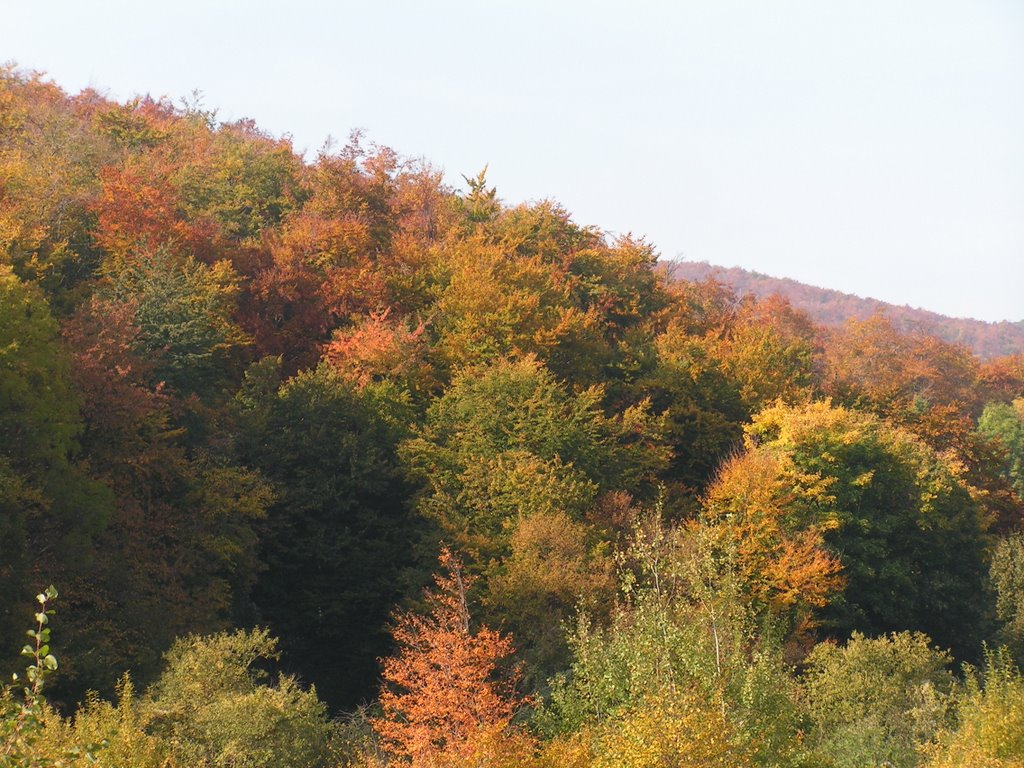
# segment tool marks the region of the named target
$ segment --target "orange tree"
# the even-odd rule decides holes
[[[392,635],[400,648],[398,654],[383,661],[384,685],[379,698],[383,715],[372,722],[389,751],[418,765],[430,765],[473,753],[478,739],[490,739],[507,730],[519,700],[513,692],[514,676],[501,681],[494,679],[497,664],[513,652],[512,639],[484,626],[472,631],[465,595],[472,578],[464,575],[457,557],[445,547],[438,558],[443,572],[435,576],[436,589],[425,593],[428,614],[408,612],[398,615]]]

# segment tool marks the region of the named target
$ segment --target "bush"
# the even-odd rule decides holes
[[[905,632],[871,639],[856,632],[843,648],[827,643],[816,646],[808,658],[808,669],[803,680],[806,705],[813,723],[811,742],[823,759],[828,759],[838,768],[850,768],[889,765],[901,768],[920,764],[916,744],[929,740],[947,722],[953,678],[947,667],[951,661],[949,654],[932,647],[925,634]]]

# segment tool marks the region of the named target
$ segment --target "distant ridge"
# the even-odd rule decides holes
[[[952,318],[930,311],[900,306],[869,298],[864,298],[834,290],[816,287],[787,278],[777,278],[739,268],[724,268],[704,262],[673,262],[673,275],[678,279],[698,281],[710,278],[727,285],[740,295],[750,293],[761,299],[776,293],[788,300],[792,306],[805,312],[818,324],[837,327],[850,318],[864,320],[882,311],[900,331],[931,334],[949,342],[965,345],[982,359],[1024,353],[1024,322],[989,322],[971,319]]]

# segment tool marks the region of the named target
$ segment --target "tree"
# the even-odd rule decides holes
[[[1001,469],[1004,476],[1012,485],[1019,496],[1024,497],[1024,397],[1018,397],[1010,403],[992,402],[987,404],[978,422],[978,431],[986,437],[999,441],[1006,451],[1006,457]]]
[[[831,643],[820,644],[810,654],[802,681],[806,706],[813,724],[810,740],[820,758],[831,760],[835,766],[890,765],[909,768],[918,764],[917,745],[928,741],[945,725],[953,679],[948,668],[952,661],[949,654],[933,647],[925,634],[904,632],[870,639],[856,632],[842,648]]]
[[[921,752],[927,757],[925,768],[1024,768],[1024,675],[1005,648],[987,652],[983,670],[967,669],[966,683],[957,694],[955,702],[955,726],[944,728],[930,744],[923,745]]]
[[[740,307],[737,317],[724,337],[716,345],[726,374],[738,387],[744,403],[752,413],[778,399],[792,402],[808,399],[813,381],[812,367],[815,350],[815,328],[807,316],[791,307],[787,301],[776,295],[760,301],[746,300]]]
[[[390,318],[388,310],[373,312],[351,328],[334,332],[332,340],[324,349],[323,358],[340,372],[342,376],[360,388],[381,381],[390,381],[407,391],[419,402],[425,402],[439,387],[438,378],[429,358],[429,349],[425,323],[421,322],[414,327],[408,320]]]
[[[817,613],[826,630],[842,638],[854,630],[872,634],[903,630],[924,631],[942,645],[968,657],[980,651],[985,605],[978,598],[985,586],[986,521],[956,465],[950,465],[916,437],[875,417],[822,402],[801,406],[776,405],[762,412],[747,429],[747,451],[776,459],[743,458],[725,474],[722,487],[709,496],[709,504],[721,526],[765,532],[763,524],[780,525],[783,538],[755,536],[743,550],[742,558],[773,558],[777,547],[819,536],[824,550],[809,539],[803,541],[826,558],[839,558],[845,589]],[[779,514],[770,514],[758,500],[773,499]]]
[[[137,331],[136,346],[138,353],[154,358],[154,373],[182,393],[212,394],[232,370],[232,358],[248,341],[232,319],[238,292],[237,276],[226,260],[209,267],[191,257],[182,259],[165,250],[140,253],[111,272],[101,292],[108,301],[131,306]]]
[[[478,234],[449,241],[443,245],[443,258],[438,265],[436,315],[437,349],[453,369],[483,364],[493,359],[511,355],[535,355],[563,375],[587,365],[594,359],[600,359],[603,345],[598,315],[570,301],[565,267],[549,264],[539,255],[520,255]]]
[[[979,371],[979,363],[966,347],[947,343],[927,334],[905,334],[898,332],[889,319],[880,314],[862,322],[850,320],[842,330],[833,331],[826,340],[824,356],[823,387],[826,393],[845,406],[871,411],[884,418],[915,433],[938,451],[953,449],[962,458],[969,458],[970,448],[967,442],[980,406],[978,389],[975,385]]]
[[[20,654],[28,660],[24,682],[17,673],[11,675],[12,683],[0,686],[0,765],[4,768],[35,768],[43,763],[37,743],[42,735],[47,706],[42,693],[48,678],[57,670],[57,659],[50,651],[50,617],[55,613],[49,606],[59,594],[51,584],[44,592],[37,595],[38,610],[35,614],[35,626],[26,633],[32,642],[24,646]]]
[[[521,658],[525,660],[524,683],[531,689],[540,689],[548,678],[566,666],[569,660],[564,626],[582,605],[603,617],[615,594],[614,563],[608,544],[591,526],[572,520],[565,512],[534,509],[529,515],[520,515],[511,526],[508,556],[488,569],[487,592],[482,598],[486,613],[511,631],[518,640]]]
[[[728,378],[713,338],[688,332],[687,322],[673,321],[664,332],[654,338],[654,363],[637,381],[635,389],[649,398],[653,412],[664,414],[666,440],[672,448],[672,459],[662,476],[670,485],[690,494],[702,490],[711,478],[716,467],[742,439],[742,423],[750,416],[743,404],[738,385]]]
[[[483,626],[472,630],[466,596],[473,580],[465,575],[457,559],[446,546],[438,557],[442,572],[435,576],[435,588],[425,594],[426,615],[406,611],[397,616],[392,634],[399,647],[397,655],[384,660],[382,674],[384,684],[379,699],[383,714],[372,723],[389,751],[412,762],[412,766],[431,766],[440,758],[471,753],[477,740],[507,730],[521,701],[514,692],[515,678],[495,679],[498,666],[513,650],[511,639]]]
[[[684,691],[675,695],[653,694],[634,709],[623,713],[601,730],[594,748],[596,754],[591,768],[660,768],[667,765],[676,768],[750,768],[758,764],[749,745],[742,743],[733,725],[728,720],[721,709],[709,705],[691,691]]]
[[[0,67],[0,247],[0,263],[11,266],[19,277],[39,285],[58,314],[66,314],[89,290],[88,284],[102,256],[93,243],[89,202],[100,187],[99,169],[117,155],[114,147],[91,120],[93,111],[109,105],[91,89],[72,99],[37,72],[20,72],[7,64]]]
[[[128,158],[121,166],[105,168],[100,174],[103,185],[101,192],[92,202],[91,209],[97,220],[94,235],[97,243],[106,253],[106,267],[131,260],[136,252],[154,251],[161,248],[173,249],[195,256],[209,257],[215,251],[212,242],[217,233],[215,224],[210,221],[190,222],[184,216],[179,192],[175,189],[171,179],[175,166],[173,160],[134,156]]]
[[[799,718],[793,698],[794,688],[773,631],[743,597],[741,580],[731,553],[718,545],[712,532],[697,524],[666,527],[657,511],[637,521],[621,561],[621,599],[613,608],[610,622],[604,627],[582,613],[570,630],[569,644],[574,654],[570,670],[551,680],[551,696],[536,717],[538,728],[551,735],[596,729],[607,734],[610,756],[604,766],[633,755],[637,765],[676,765],[691,738],[694,754],[706,754],[710,765],[719,765],[730,754],[763,766],[800,765]],[[663,738],[657,735],[662,728],[669,731]]]
[[[825,546],[826,534],[840,524],[832,508],[835,498],[829,493],[831,482],[822,478],[802,474],[788,455],[749,451],[724,461],[703,500],[704,517],[722,539],[722,544],[735,549],[738,567],[750,597],[780,615],[786,615],[792,628],[798,629],[812,621],[813,610],[822,608],[843,589],[842,561]]]
[[[317,697],[315,689],[304,690],[293,676],[281,675],[272,680],[265,666],[280,659],[276,642],[266,630],[240,631],[205,636],[190,636],[176,641],[165,657],[165,668],[140,704],[141,716],[148,720],[148,731],[158,736],[178,764],[230,768],[255,768],[268,765],[287,765],[299,768],[324,768],[332,764],[329,741],[333,731],[325,706]]]
[[[609,243],[596,228],[577,225],[563,208],[549,200],[504,210],[489,196],[484,214],[453,231],[434,249],[435,266],[432,276],[437,311],[435,323],[439,352],[455,368],[483,363],[500,356],[534,354],[561,378],[580,385],[595,384],[621,363],[621,346],[627,333],[644,325],[666,303],[661,281],[653,269],[657,257],[651,245],[626,237]],[[477,178],[470,199],[481,205],[484,180]]]
[[[9,267],[0,265],[0,639],[8,640],[22,623],[14,597],[25,591],[34,571],[44,571],[66,583],[87,570],[94,553],[94,538],[102,531],[110,512],[110,491],[87,476],[76,460],[76,441],[82,428],[78,397],[71,378],[69,354],[63,347],[45,298],[35,285],[21,281]]]
[[[990,578],[992,587],[996,597],[996,616],[1001,627],[997,636],[1000,642],[1004,644],[1019,658],[1024,658],[1024,534],[1019,532],[999,540],[993,551],[990,568]]]
[[[408,509],[409,486],[394,450],[401,433],[379,410],[367,392],[356,390],[326,363],[279,384],[279,361],[271,358],[251,367],[238,397],[240,426],[239,447],[241,458],[274,484],[279,494],[259,529],[262,570],[252,594],[259,616],[280,638],[286,666],[318,680],[320,693],[333,706],[354,706],[372,691],[377,675],[377,659],[389,648],[385,626],[390,608],[404,595],[405,572],[415,564],[414,544],[420,535],[420,527]]]
[[[64,339],[69,350],[74,388],[81,396],[84,428],[77,439],[92,476],[105,484],[113,494],[108,525],[95,541],[101,553],[77,579],[64,582],[71,607],[66,620],[67,663],[61,679],[62,693],[72,695],[92,689],[111,693],[116,677],[111,670],[129,667],[141,682],[157,672],[162,652],[181,634],[222,630],[250,613],[250,590],[261,567],[255,530],[275,495],[259,472],[240,466],[228,436],[232,428],[226,414],[202,408],[192,397],[184,402],[153,370],[163,360],[147,352],[136,319],[136,303],[105,301],[93,296],[63,325]],[[136,621],[122,622],[118,617],[130,610]]]
[[[527,358],[518,360],[503,359],[461,372],[446,392],[429,406],[426,421],[416,437],[402,444],[402,455],[428,487],[417,505],[424,515],[438,522],[444,532],[472,557],[471,567],[476,570],[491,557],[507,554],[508,533],[516,516],[542,511],[562,511],[579,521],[600,491],[627,490],[641,495],[649,490],[654,473],[664,464],[666,453],[659,440],[657,419],[648,412],[645,403],[613,416],[606,416],[599,407],[603,392],[598,386],[571,394],[537,359]]]

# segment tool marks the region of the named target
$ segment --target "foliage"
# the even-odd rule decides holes
[[[429,486],[419,505],[422,513],[439,522],[446,534],[473,553],[481,546],[466,537],[479,530],[491,538],[511,515],[560,508],[577,517],[589,506],[598,490],[644,490],[644,483],[664,460],[665,452],[658,440],[657,423],[643,404],[610,418],[600,410],[601,390],[593,387],[578,393],[569,393],[542,364],[530,357],[520,360],[498,360],[490,364],[461,372],[442,396],[428,408],[426,423],[417,437],[403,444],[403,455]]]
[[[824,539],[825,553],[809,553],[814,558],[838,557],[846,586],[818,614],[829,630],[841,636],[855,630],[874,633],[911,629],[925,632],[959,653],[974,653],[982,640],[984,605],[976,598],[984,588],[985,523],[969,489],[953,468],[914,437],[871,416],[825,403],[797,407],[775,406],[760,413],[748,429],[747,448],[750,453],[781,457],[771,464],[776,474],[752,474],[748,482],[768,489],[753,498],[771,497],[790,485],[801,500],[795,505],[791,533]],[[736,485],[712,499],[723,510],[735,510],[732,517],[721,517],[726,526],[758,526],[762,508],[750,502],[745,485]],[[775,545],[769,537],[766,543],[769,559]]]
[[[672,696],[654,695],[639,706],[609,723],[601,735],[595,748],[597,758],[590,764],[595,768],[657,768],[668,765],[684,768],[744,768],[755,765],[748,746],[739,743],[733,728],[719,708],[709,706],[698,696],[682,691]]]
[[[57,462],[67,458],[80,425],[75,399],[71,389],[67,358],[60,346],[56,323],[42,294],[34,285],[21,281],[10,268],[0,266],[0,402],[0,443],[8,456],[16,447],[19,464]]]
[[[830,643],[819,644],[809,655],[802,682],[807,709],[813,724],[809,740],[819,754],[837,768],[884,765],[906,767],[919,765],[917,745],[930,740],[947,722],[953,678],[948,668],[952,660],[948,654],[932,647],[928,638],[920,633],[904,632],[871,639],[856,632],[842,648]]]
[[[34,763],[169,768],[178,765],[406,765],[410,752],[387,756],[370,720],[411,729],[413,721],[381,705],[430,689],[416,704],[423,764],[536,768],[671,764],[806,766],[931,761],[936,765],[1014,764],[1017,679],[1001,656],[956,694],[918,635],[892,635],[809,651],[816,639],[923,630],[962,660],[976,658],[985,637],[1021,650],[1021,528],[1024,518],[1019,461],[1022,355],[981,362],[958,341],[1013,353],[1008,323],[978,328],[893,307],[886,319],[841,296],[809,307],[809,289],[785,284],[790,301],[763,293],[768,280],[754,275],[739,289],[660,264],[652,244],[579,223],[554,200],[507,205],[481,171],[456,193],[440,170],[354,136],[307,159],[248,120],[224,122],[196,96],[180,104],[144,96],[120,104],[91,89],[72,96],[36,73],[0,66],[0,637],[20,632],[24,610],[14,597],[44,574],[63,585],[62,661],[30,728]],[[381,659],[395,650],[386,620],[396,605],[414,606],[441,535],[466,559],[459,607],[494,629],[442,621],[444,589],[399,618],[396,631],[483,652],[460,657],[469,689],[447,699],[424,661],[414,688],[395,681],[377,701]],[[511,716],[518,699],[496,680],[512,669],[540,704],[529,730]],[[336,728],[291,672],[313,681],[331,707],[361,707]],[[444,668],[443,650],[411,642],[387,662],[397,675],[418,651]],[[3,700],[5,728],[15,723],[26,694],[10,688]],[[837,305],[860,318],[840,328],[817,327],[804,313],[833,325]]]
[[[494,680],[497,665],[513,651],[511,639],[483,626],[472,630],[466,595],[472,582],[450,550],[443,548],[439,558],[442,573],[435,575],[435,589],[427,592],[425,598],[428,613],[403,612],[396,617],[393,633],[400,652],[384,661],[382,676],[385,684],[379,696],[383,716],[372,721],[388,750],[411,761],[413,766],[445,765],[453,756],[469,757],[478,747],[481,736],[488,738],[508,727],[519,702],[514,693],[514,679]]]
[[[406,511],[407,486],[394,451],[399,435],[366,392],[358,392],[327,364],[302,373],[277,387],[277,362],[271,359],[250,369],[238,401],[241,424],[240,451],[279,491],[260,530],[260,561],[264,566],[252,593],[261,620],[269,622],[280,637],[287,665],[317,679],[323,696],[331,703],[352,705],[371,692],[377,674],[376,659],[389,648],[384,626],[391,608],[403,594],[403,571],[413,565],[411,546],[420,533]]]
[[[304,690],[292,676],[280,675],[271,684],[269,674],[259,666],[265,660],[278,660],[277,644],[264,629],[250,632],[239,631],[203,637],[193,636],[177,641],[165,657],[165,669],[140,706],[150,721],[149,731],[165,742],[177,762],[182,765],[226,766],[263,766],[267,765],[326,766],[331,762],[329,748],[332,731],[324,704],[318,700],[315,690]]]
[[[105,292],[111,301],[130,305],[133,309],[133,320],[139,331],[136,343],[139,354],[156,357],[155,373],[180,391],[206,393],[214,386],[226,367],[230,367],[230,355],[247,341],[231,318],[237,294],[236,276],[228,262],[219,262],[209,267],[190,258],[180,261],[164,250],[141,255],[113,272]]]
[[[1000,624],[999,639],[1014,654],[1024,654],[1024,534],[1018,533],[999,540],[992,554],[990,570],[990,579],[996,595],[996,615]]]
[[[45,570],[70,582],[88,569],[93,553],[93,546],[110,513],[110,495],[101,484],[90,478],[76,459],[76,440],[82,428],[78,397],[70,372],[69,357],[62,344],[45,298],[35,285],[21,281],[8,267],[0,266],[0,638],[11,642],[23,622],[16,595],[23,593],[34,570]]]
[[[950,343],[965,344],[979,359],[986,360],[1018,353],[1024,340],[1024,331],[1019,322],[995,322],[949,317],[925,310],[885,303],[878,300],[809,285],[791,279],[773,277],[735,267],[729,268],[716,267],[704,262],[675,262],[673,266],[677,278],[682,281],[696,281],[715,280],[730,287],[737,295],[751,295],[761,300],[779,295],[799,311],[805,312],[816,325],[825,328],[840,326],[853,317],[862,322],[882,312],[900,333],[916,333],[922,329]]]
[[[987,650],[984,669],[981,674],[969,668],[965,685],[956,698],[956,728],[947,728],[938,734],[934,742],[923,747],[926,768],[1019,768],[1024,765],[1024,677],[1004,647],[995,651]]]
[[[593,726],[615,734],[621,722],[625,728],[658,729],[661,716],[667,729],[679,717],[678,727],[704,745],[714,759],[725,759],[723,737],[738,760],[750,759],[755,765],[799,765],[803,758],[797,735],[799,723],[793,688],[771,630],[764,627],[759,616],[743,601],[736,566],[729,554],[715,545],[712,535],[698,526],[666,529],[654,515],[636,526],[622,578],[623,601],[614,611],[607,630],[581,614],[569,638],[573,656],[570,674],[554,679],[550,699],[537,715],[538,726],[546,733],[566,734]],[[708,719],[729,724],[726,731],[711,729],[692,734],[687,730]],[[667,750],[665,760],[678,759],[679,741],[670,735],[657,749]],[[662,714],[650,710],[655,701],[669,706]]]
[[[688,491],[703,489],[717,466],[742,438],[742,424],[748,416],[738,386],[727,377],[723,362],[716,357],[714,341],[694,333],[686,325],[699,320],[691,318],[689,311],[685,319],[676,318],[668,328],[654,339],[655,361],[646,375],[639,378],[635,387],[644,397],[648,397],[655,412],[664,414],[666,438],[673,450],[672,460],[663,475],[668,481]]]
[[[1004,468],[1005,475],[1020,496],[1024,496],[1024,398],[1017,398],[1011,403],[992,402],[987,404],[978,422],[978,429],[982,434],[1000,441],[1007,451],[1007,456]]]
[[[593,541],[595,535],[585,524],[572,520],[565,512],[535,510],[528,516],[517,517],[509,538],[509,555],[489,571],[488,589],[481,599],[486,614],[502,621],[526,650],[519,655],[527,663],[523,682],[530,688],[539,688],[549,677],[565,667],[568,657],[564,626],[580,604],[599,614],[612,600],[615,590],[612,558],[603,543]]]
[[[37,595],[38,610],[35,615],[36,627],[26,632],[31,641],[22,648],[21,655],[29,660],[23,685],[17,674],[12,675],[13,684],[4,686],[0,691],[0,765],[4,768],[31,768],[43,764],[36,747],[43,726],[46,710],[46,703],[42,695],[47,680],[58,667],[56,658],[50,651],[50,618],[55,612],[48,607],[59,594],[51,584],[44,592]]]
[[[166,670],[141,699],[127,674],[119,683],[117,704],[104,701],[93,692],[72,717],[64,719],[41,696],[44,683],[58,666],[49,648],[48,602],[57,596],[52,586],[38,598],[37,629],[29,632],[34,642],[21,652],[31,660],[21,694],[6,686],[0,696],[0,765],[14,767],[103,765],[119,768],[173,768],[179,766],[247,766],[284,765],[326,767],[333,764],[334,725],[326,718],[326,709],[313,690],[303,690],[292,677],[280,675],[273,681],[260,664],[278,659],[275,641],[264,631],[225,633],[207,637],[192,636],[178,641],[166,656]]]
[[[54,710],[48,710],[45,720],[45,726],[37,742],[37,751],[44,756],[64,756],[55,764],[71,768],[85,768],[96,764],[113,768],[173,768],[176,764],[170,754],[169,745],[149,732],[151,717],[140,710],[140,703],[130,678],[126,675],[117,686],[117,703],[105,701],[93,692],[75,711],[73,717],[64,718]],[[78,745],[89,745],[87,750]]]
[[[115,151],[106,138],[95,130],[90,117],[99,100],[89,90],[73,100],[37,73],[19,71],[6,64],[0,68],[0,249],[0,262],[24,280],[37,284],[61,315],[71,309],[81,297],[101,257],[91,239],[89,202],[99,187],[99,170]]]
[[[825,535],[840,524],[833,508],[836,498],[829,493],[831,484],[826,478],[801,473],[789,455],[749,450],[724,462],[703,501],[705,517],[728,545],[735,548],[740,573],[750,596],[780,614],[789,613],[794,626],[811,622],[813,610],[824,606],[843,589],[842,561],[825,546]]]
[[[744,301],[725,336],[717,342],[717,351],[723,362],[723,369],[730,380],[736,383],[745,406],[753,413],[780,398],[791,403],[809,398],[814,380],[813,362],[816,349],[816,331],[809,318],[793,308],[784,299],[775,296],[759,301]]]
[[[389,319],[390,311],[374,312],[355,328],[335,331],[332,340],[324,349],[323,357],[347,379],[360,388],[381,380],[393,380],[415,395],[420,402],[425,401],[438,387],[437,377],[429,362],[425,323],[420,322],[415,328],[403,320]]]

